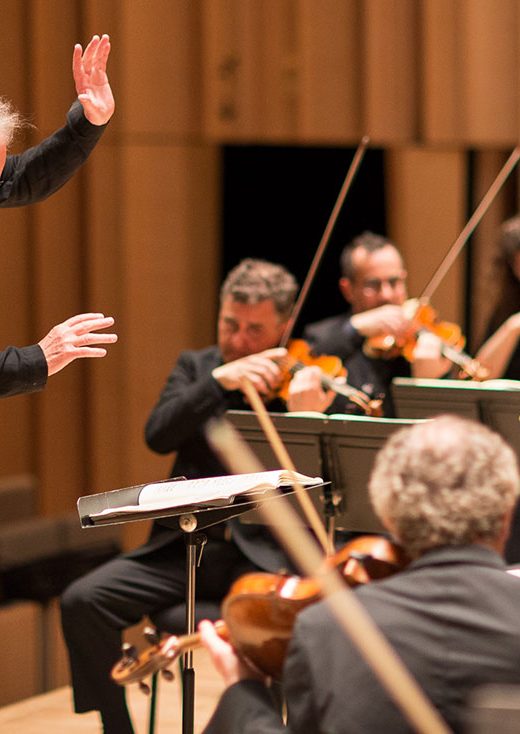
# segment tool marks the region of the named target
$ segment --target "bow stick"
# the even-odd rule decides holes
[[[319,244],[301,290],[290,315],[280,342],[279,346],[286,347],[291,336],[296,322],[299,316],[317,270],[329,241],[345,199],[361,163],[369,142],[369,136],[364,136],[360,142],[350,165],[334,206]]]
[[[465,226],[455,241],[450,248],[420,296],[419,300],[429,300],[453,264],[471,235],[489,208],[496,196],[511,173],[514,169],[520,157],[520,146],[514,147],[514,149]]]

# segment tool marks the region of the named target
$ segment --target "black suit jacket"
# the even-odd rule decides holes
[[[349,313],[336,316],[308,325],[304,331],[303,335],[317,354],[332,354],[338,356],[342,361],[347,370],[347,380],[348,384],[374,398],[384,397],[383,408],[386,417],[395,417],[395,411],[390,390],[393,377],[410,377],[411,371],[409,363],[402,357],[387,360],[369,358],[362,350],[364,339],[354,328],[351,323]],[[343,406],[335,401],[334,408],[339,411]]]
[[[469,546],[456,548],[440,548],[428,553],[404,571],[384,581],[371,583],[357,591],[358,597],[422,688],[455,733],[463,731],[464,712],[469,693],[479,685],[491,683],[520,684],[520,580],[506,573],[503,561],[494,553],[482,547]],[[228,688],[204,734],[270,734],[287,731],[297,734],[401,734],[412,731],[354,646],[339,629],[324,602],[305,609],[298,617],[285,666],[284,681],[289,711],[289,728],[284,727],[265,687],[256,681],[242,682]]]
[[[35,203],[44,199],[64,185],[77,169],[87,158],[102,134],[106,126],[94,126],[84,117],[82,105],[76,101],[69,110],[66,125],[38,145],[27,150],[20,154],[8,156],[4,168],[0,173],[0,207],[14,207]],[[20,393],[31,392],[42,389],[48,380],[47,364],[42,351],[37,344],[25,348],[8,347],[0,353],[0,396],[5,397]]]
[[[229,473],[209,446],[204,433],[204,426],[210,418],[222,415],[227,410],[250,410],[240,391],[224,391],[211,375],[212,370],[223,362],[217,345],[196,351],[185,351],[181,353],[149,418],[145,430],[146,442],[151,449],[162,454],[177,452],[171,471],[171,477],[184,476],[188,479],[224,475]],[[263,569],[274,572],[290,566],[286,557],[268,531],[262,526],[241,524],[238,520],[231,520],[229,524],[234,541],[247,558]],[[153,524],[152,534],[147,544],[133,554],[147,553],[152,549],[163,548],[178,538],[180,534],[157,522]],[[268,406],[270,410],[286,412],[281,401],[275,401]]]

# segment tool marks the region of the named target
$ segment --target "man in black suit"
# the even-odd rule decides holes
[[[69,111],[66,125],[38,145],[19,154],[8,155],[7,151],[18,128],[24,126],[21,117],[7,100],[0,99],[0,208],[15,207],[35,203],[46,198],[63,186],[87,158],[100,138],[114,111],[114,100],[106,72],[106,66],[110,50],[109,36],[94,36],[84,51],[78,43],[73,51],[73,74],[78,98]],[[93,345],[115,343],[116,335],[100,335],[92,332],[109,327],[114,323],[113,319],[98,313],[88,313],[74,316],[56,326],[37,344],[20,348],[11,346],[0,352],[0,396],[4,397],[43,389],[48,377],[79,357],[103,357],[107,350]]]
[[[520,684],[520,585],[517,578],[507,573],[501,557],[520,483],[516,458],[512,451],[498,435],[482,425],[453,416],[445,416],[396,432],[377,457],[369,488],[374,511],[413,560],[406,569],[389,578],[358,588],[357,597],[453,732],[463,732],[467,698],[476,687],[491,683]],[[339,627],[324,601],[306,609],[298,615],[283,672],[288,711],[288,726],[283,724],[260,675],[237,657],[232,647],[218,637],[211,623],[200,623],[201,634],[228,686],[204,734],[273,734],[277,732],[355,734],[399,734],[411,731],[409,724],[351,641]]]
[[[247,376],[265,400],[269,410],[285,411],[285,405],[278,399],[271,398],[283,375],[279,362],[286,354],[286,349],[277,348],[294,302],[297,286],[293,276],[281,266],[259,260],[246,259],[230,272],[222,287],[218,323],[218,344],[204,349],[181,352],[146,426],[146,440],[151,449],[163,454],[177,452],[170,476],[193,478],[223,475],[229,473],[208,445],[204,432],[206,421],[231,409],[250,410],[240,389],[240,378]],[[108,563],[71,585],[62,597],[62,622],[70,657],[76,712],[100,710],[105,734],[129,734],[133,731],[124,700],[124,691],[110,680],[110,669],[120,656],[120,632],[143,618],[183,602],[185,598],[185,546],[182,534],[156,522],[149,540],[145,545]],[[233,520],[205,531],[208,538],[197,573],[197,597],[220,602],[234,579],[249,571],[261,570],[276,571],[288,565],[287,558],[263,526],[243,525]],[[306,387],[303,403],[296,383],[292,391],[301,407],[321,410],[331,402],[333,396],[324,394],[320,387],[312,397]]]
[[[350,385],[373,397],[384,396],[384,411],[386,416],[394,416],[394,411],[389,392],[392,379],[397,376],[438,377],[446,373],[450,363],[441,358],[439,340],[432,334],[421,334],[417,342],[412,366],[403,356],[391,356],[383,359],[365,352],[364,345],[366,339],[386,334],[389,340],[400,340],[408,334],[412,325],[411,317],[407,310],[406,272],[402,258],[396,247],[389,239],[370,232],[364,232],[345,247],[340,258],[341,270],[339,289],[350,307],[349,312],[306,326],[304,337],[317,353],[334,354],[341,358],[348,372],[347,380]]]

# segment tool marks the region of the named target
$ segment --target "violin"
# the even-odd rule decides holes
[[[473,379],[479,381],[487,379],[489,372],[479,362],[463,351],[465,344],[465,338],[460,327],[454,323],[441,320],[437,312],[427,301],[418,299],[408,299],[403,306],[405,313],[411,320],[411,324],[409,332],[403,339],[398,339],[391,335],[380,335],[368,338],[363,347],[365,353],[371,357],[390,359],[400,355],[404,356],[409,362],[414,362],[414,353],[418,338],[421,333],[427,331],[437,336],[441,342],[441,353],[448,359],[460,368],[459,377]]]
[[[478,380],[487,379],[488,371],[463,351],[464,339],[457,325],[441,321],[435,311],[429,304],[431,297],[455,261],[473,232],[489,208],[498,193],[520,160],[520,146],[516,146],[499,172],[486,193],[462,230],[447,252],[428,283],[419,299],[412,299],[406,302],[403,307],[411,309],[410,317],[412,321],[411,335],[400,343],[390,335],[369,339],[365,350],[369,355],[380,356],[386,354],[392,356],[402,353],[409,361],[413,361],[413,353],[418,334],[422,330],[427,330],[439,336],[443,344],[443,353],[450,360],[461,367],[461,376],[465,376]]]
[[[282,382],[277,391],[277,395],[287,402],[289,397],[289,388],[290,382],[296,372],[307,366],[318,366],[322,373],[321,383],[324,390],[330,390],[345,397],[363,411],[365,415],[379,417],[383,415],[381,399],[372,399],[364,392],[356,389],[347,383],[339,383],[334,380],[338,377],[347,377],[347,371],[339,357],[331,355],[314,355],[308,343],[301,339],[294,339],[289,342],[287,349],[287,356],[279,364],[285,370]]]
[[[289,575],[258,572],[245,574],[234,582],[222,604],[222,619],[215,623],[218,635],[232,644],[240,656],[263,674],[280,680],[289,642],[298,612],[321,599],[320,586],[315,579]],[[382,536],[361,536],[349,542],[334,555],[324,560],[325,565],[338,569],[348,586],[353,587],[393,575],[406,566],[409,561],[400,547]],[[169,668],[179,656],[200,646],[200,634],[195,633],[181,636],[169,635],[157,640],[138,656],[132,646],[124,645],[122,658],[112,669],[111,676],[114,682],[121,685],[137,682],[145,692],[148,687],[142,683],[144,678],[158,671],[163,671],[170,680],[173,676]]]

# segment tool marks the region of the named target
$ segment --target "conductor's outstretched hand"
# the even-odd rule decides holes
[[[100,334],[94,332],[111,327],[115,320],[111,317],[106,317],[100,313],[86,313],[71,317],[62,323],[54,327],[39,343],[47,362],[49,376],[58,372],[78,358],[95,358],[104,357],[108,351],[104,348],[93,345],[112,344],[117,341],[117,334]]]

